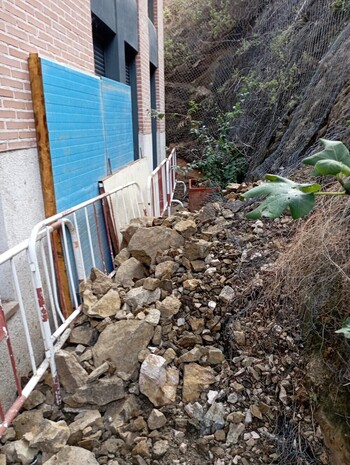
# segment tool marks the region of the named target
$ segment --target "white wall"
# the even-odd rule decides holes
[[[164,132],[159,132],[158,130],[157,135],[157,147],[158,165],[166,156],[166,133]]]
[[[44,218],[44,212],[37,149],[27,149],[1,153],[0,158],[0,253],[27,239],[34,225]],[[31,284],[31,279],[26,254],[22,253],[14,260],[19,276],[23,297],[28,304],[27,311],[28,322],[33,339],[36,343],[35,352],[38,362],[44,353],[41,342],[39,321],[36,312]],[[18,311],[8,322],[8,327],[18,366],[21,375],[27,375],[30,369],[28,350],[24,336],[23,325]],[[4,340],[0,344],[0,398],[4,400],[5,408],[14,399],[16,390],[6,348],[6,344]],[[5,300],[16,300],[12,279],[11,271],[9,266],[0,265],[0,297]]]

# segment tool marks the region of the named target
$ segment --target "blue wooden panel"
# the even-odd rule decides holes
[[[103,119],[101,101],[100,78],[42,59],[43,81],[52,166],[53,172],[55,193],[58,211],[62,211],[98,195],[98,181],[107,175]]]
[[[106,153],[111,163],[113,172],[134,160],[133,133],[132,111],[131,100],[131,87],[109,79],[101,78],[103,114],[105,131]]]

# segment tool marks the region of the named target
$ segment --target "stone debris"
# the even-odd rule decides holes
[[[259,293],[270,278],[274,260],[283,248],[291,228],[289,222],[243,222],[243,206],[239,199],[240,185],[232,184],[226,202],[208,204],[197,214],[181,211],[167,218],[142,218],[133,220],[123,231],[123,250],[115,257],[116,273],[111,277],[94,268],[89,279],[80,285],[84,311],[76,320],[67,343],[57,354],[56,359],[62,388],[63,404],[60,409],[54,405],[48,377],[33,392],[1,441],[0,464],[93,465],[255,465],[276,463],[282,452],[280,445],[288,440],[292,445],[295,437],[285,437],[286,429],[278,430],[278,424],[290,422],[288,431],[301,431],[298,440],[308,441],[315,457],[324,456],[321,433],[312,434],[317,424],[306,404],[301,389],[304,374],[299,351],[297,329],[266,315],[266,304],[259,301]]]
[[[174,367],[167,368],[167,363],[166,359],[160,356],[150,354],[145,359],[141,366],[139,384],[140,392],[148,397],[152,404],[158,407],[174,403],[176,399],[176,392],[179,381],[179,375],[178,370]]]

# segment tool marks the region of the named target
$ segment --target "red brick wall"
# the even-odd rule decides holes
[[[139,130],[141,134],[149,134],[152,132],[151,123],[151,118],[147,111],[151,108],[150,85],[150,72],[149,49],[148,22],[148,2],[145,0],[138,0],[138,17],[139,39],[139,52],[136,57],[137,81],[138,107]]]
[[[27,60],[30,52],[35,52],[46,57],[94,73],[90,4],[90,0],[63,0],[59,1],[51,0],[1,0],[0,8],[0,151],[34,147],[36,144],[28,68]]]
[[[154,0],[154,24],[156,28],[158,37],[158,67],[156,71],[156,90],[157,110],[161,112],[165,112],[165,90],[164,67],[164,38],[163,15],[163,0]],[[157,129],[161,132],[165,132],[165,120],[157,120]]]

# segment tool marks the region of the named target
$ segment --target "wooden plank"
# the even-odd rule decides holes
[[[47,122],[44,95],[44,91],[42,75],[41,62],[37,53],[31,53],[28,60],[35,122],[41,179],[44,203],[45,214],[46,218],[53,216],[57,213],[52,166],[51,160],[48,128]],[[63,302],[61,302],[63,313],[65,317],[72,313],[72,304],[70,296],[68,280],[61,239],[59,234],[56,230],[52,235],[57,253],[57,267],[56,271],[59,275],[59,280],[62,286]]]

